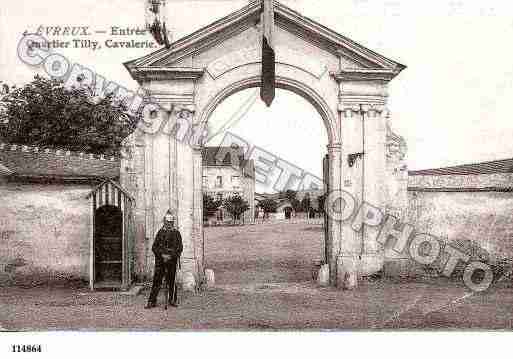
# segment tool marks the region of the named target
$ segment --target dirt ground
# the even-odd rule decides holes
[[[11,330],[211,330],[293,330],[398,329],[513,329],[513,290],[510,283],[503,283],[482,294],[470,294],[461,283],[439,279],[421,282],[401,282],[382,280],[360,282],[359,288],[353,291],[341,291],[330,288],[318,288],[312,280],[312,261],[322,257],[322,226],[310,224],[275,224],[256,226],[207,228],[206,233],[206,259],[209,267],[215,270],[217,285],[215,289],[192,295],[182,295],[180,308],[164,311],[162,306],[152,310],[143,310],[147,293],[137,296],[126,296],[121,293],[103,292],[92,293],[85,289],[53,288],[43,287],[27,289],[17,288],[2,288],[0,295],[0,328]]]
[[[300,282],[312,280],[313,262],[323,259],[324,243],[324,235],[323,226],[313,223],[293,224],[281,223],[246,226],[224,227],[209,227],[205,229],[205,255],[206,267],[214,270],[217,284],[257,283],[280,282]]]

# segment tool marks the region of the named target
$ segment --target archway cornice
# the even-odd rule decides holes
[[[338,82],[351,81],[380,81],[386,83],[390,81],[398,75],[402,70],[395,69],[391,70],[387,69],[358,69],[345,69],[341,71],[337,72],[333,72],[329,74]]]
[[[148,66],[146,67],[137,67],[131,70],[132,77],[140,84],[148,81],[169,80],[197,80],[204,75],[205,70],[201,68],[183,67],[178,68],[168,67],[154,67]]]

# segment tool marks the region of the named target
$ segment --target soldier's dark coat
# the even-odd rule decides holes
[[[180,232],[173,228],[167,228],[164,226],[157,233],[152,249],[155,256],[155,271],[153,280],[153,284],[149,299],[149,303],[154,304],[156,303],[158,294],[161,288],[162,280],[165,275],[170,293],[169,299],[170,303],[176,302],[176,293],[174,290],[177,263],[183,250],[182,240]],[[164,260],[163,255],[170,255],[171,259],[167,261]]]

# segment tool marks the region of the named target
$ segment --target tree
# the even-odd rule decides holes
[[[222,200],[215,200],[212,196],[205,194],[203,194],[203,214],[204,220],[205,220],[209,219],[207,218],[214,215],[216,211],[220,208],[222,204]]]
[[[295,198],[291,200],[291,203],[292,207],[296,213],[302,212],[302,210],[301,201],[300,201],[296,198]]]
[[[122,141],[134,131],[140,116],[135,116],[128,115],[126,105],[121,101],[117,101],[111,93],[103,98],[94,97],[90,90],[84,87],[76,88],[66,88],[61,80],[49,79],[36,75],[33,81],[21,87],[14,87],[2,98],[5,120],[0,126],[0,135],[4,141],[13,143],[42,146],[61,147],[71,150],[112,155],[119,154]]]
[[[266,215],[270,213],[276,213],[278,205],[278,204],[275,200],[271,199],[265,199],[259,203],[259,207],[263,209],[263,210]]]
[[[301,201],[301,207],[303,212],[309,212],[311,207],[311,202],[309,194],[307,193],[303,199]]]
[[[234,220],[240,220],[240,215],[249,210],[249,206],[248,202],[243,199],[240,196],[237,195],[226,198],[223,202],[223,208],[231,215]]]
[[[297,195],[297,191],[295,191],[290,189],[285,192],[285,196],[288,200],[292,202],[292,201],[296,199]]]
[[[324,209],[326,197],[326,195],[324,194],[320,196],[318,196],[318,212],[320,213],[324,213],[325,211],[325,207]]]

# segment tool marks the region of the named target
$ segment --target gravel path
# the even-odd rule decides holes
[[[164,311],[162,306],[152,310],[143,310],[148,292],[135,297],[111,292],[90,292],[86,289],[56,288],[41,287],[28,289],[16,288],[2,288],[0,295],[0,325],[9,330],[167,330],[298,330],[391,329],[513,329],[513,290],[510,283],[505,283],[483,294],[469,295],[460,283],[439,279],[423,282],[393,282],[389,281],[361,282],[359,288],[353,291],[341,291],[330,288],[318,288],[311,279],[312,259],[321,258],[322,249],[322,228],[305,224],[214,228],[206,231],[207,262],[216,271],[217,285],[215,289],[196,294],[182,294],[180,307]]]

